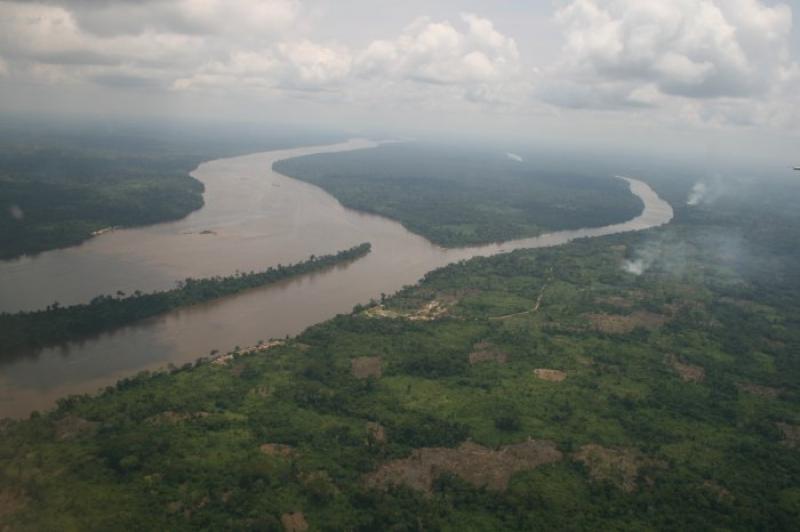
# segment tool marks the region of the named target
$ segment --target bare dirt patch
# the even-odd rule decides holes
[[[703,487],[711,493],[715,495],[719,501],[729,500],[733,498],[729,490],[726,489],[714,481],[710,480],[705,480],[703,483]]]
[[[280,340],[271,340],[266,342],[261,342],[253,346],[248,347],[240,350],[239,353],[242,354],[248,354],[256,352],[265,351],[284,345],[286,341]]]
[[[736,386],[738,390],[744,392],[764,398],[777,398],[780,394],[782,390],[781,389],[757,384],[745,381],[737,383]]]
[[[567,376],[566,372],[558,370],[552,369],[538,368],[533,371],[536,377],[542,380],[554,382],[561,382],[565,380]]]
[[[506,364],[508,360],[508,354],[498,348],[489,342],[482,341],[473,346],[473,350],[469,355],[468,359],[470,364],[472,365],[483,362],[495,362],[499,364]]]
[[[465,442],[457,448],[424,448],[415,450],[410,457],[389,462],[384,464],[374,472],[365,476],[365,483],[372,488],[386,488],[392,485],[405,485],[413,489],[431,493],[434,481],[443,473],[455,474],[476,487],[485,487],[498,491],[505,490],[512,475],[519,471],[534,469],[538,466],[559,461],[564,457],[553,442],[542,440],[530,440],[522,443],[505,446],[495,450],[470,442]]]
[[[92,434],[96,431],[97,423],[89,421],[74,415],[68,414],[54,423],[55,435],[57,440],[69,440],[84,435]]]
[[[4,520],[5,520],[23,509],[27,503],[26,497],[20,491],[4,489],[0,489],[0,526]],[[4,527],[2,530],[6,530]]]
[[[705,381],[705,371],[703,367],[686,363],[682,361],[676,356],[671,354],[666,357],[666,361],[679,375],[684,382],[693,382],[697,383]]]
[[[598,313],[586,315],[594,328],[601,332],[611,334],[623,334],[628,333],[639,327],[651,330],[659,329],[667,320],[666,316],[646,311],[639,310],[627,315]]]
[[[304,532],[308,530],[309,526],[302,512],[296,512],[292,513],[286,513],[281,516],[281,522],[285,531],[288,532]]]
[[[776,424],[782,433],[783,439],[782,444],[790,448],[800,448],[800,426],[787,423],[780,422]]]
[[[221,366],[225,365],[234,360],[235,356],[235,353],[230,353],[226,354],[220,355],[211,360],[211,364],[215,366]]]
[[[295,456],[296,454],[295,450],[291,446],[284,444],[280,444],[267,443],[260,445],[259,449],[263,453],[269,456],[288,458]]]
[[[246,355],[269,350],[276,347],[284,345],[286,341],[280,340],[271,340],[267,342],[261,342],[253,346],[242,348],[238,348],[236,351],[216,356],[211,360],[211,364],[217,366],[223,366],[234,360],[241,355]]]
[[[619,308],[631,308],[635,302],[622,296],[609,296],[596,299],[596,303],[608,305],[613,306]]]
[[[354,376],[359,379],[366,379],[370,377],[380,378],[382,374],[381,356],[374,356],[372,357],[359,357],[351,359],[351,371]]]
[[[370,440],[376,443],[380,444],[384,444],[388,442],[388,440],[385,429],[383,426],[376,422],[367,422],[366,427]]]
[[[364,315],[368,317],[375,318],[403,319],[411,321],[432,321],[443,317],[448,314],[449,308],[456,301],[450,302],[436,299],[425,304],[417,310],[406,312],[391,309],[387,309],[383,304],[376,305],[364,311]]]
[[[625,492],[634,492],[638,487],[641,468],[648,467],[664,467],[662,462],[648,458],[636,449],[618,448],[608,448],[595,444],[589,444],[581,447],[581,449],[573,455],[573,459],[583,463],[588,468],[590,477],[594,480],[599,481],[607,480],[616,485]]]
[[[272,392],[268,386],[264,385],[260,385],[251,389],[249,393],[251,393],[257,397],[262,398],[266,398],[270,396]]]

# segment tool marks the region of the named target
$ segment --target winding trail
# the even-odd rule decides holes
[[[672,220],[672,209],[646,183],[623,177],[645,206],[641,214],[628,222],[602,227],[548,233],[537,237],[468,248],[443,249],[406,230],[400,223],[347,209],[320,188],[273,172],[273,162],[298,156],[371,148],[378,144],[367,140],[353,140],[343,143],[268,152],[202,163],[192,174],[206,185],[206,205],[183,220],[141,228],[114,230],[90,240],[83,245],[0,263],[0,312],[42,308],[56,300],[63,305],[85,302],[98,294],[168,289],[179,279],[227,274],[301,261],[313,254],[331,253],[364,242],[372,242],[371,255],[353,263],[201,305],[175,311],[81,342],[44,350],[34,356],[0,366],[0,417],[21,417],[36,409],[50,408],[58,397],[78,393],[91,393],[137,371],[190,362],[214,349],[224,353],[237,345],[255,345],[260,339],[290,336],[383,293],[391,293],[418,280],[429,271],[452,262],[524,248],[536,248],[563,244],[576,238],[601,236],[656,227]]]
[[[540,291],[533,307],[529,310],[514,313],[510,314],[492,317],[488,318],[490,320],[503,320],[525,315],[537,313],[541,305],[545,290],[552,279],[549,276],[543,285]]]

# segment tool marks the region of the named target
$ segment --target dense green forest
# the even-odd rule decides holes
[[[76,340],[115,328],[180,307],[192,305],[235,294],[250,289],[274,283],[287,278],[322,270],[338,264],[358,259],[370,252],[371,246],[368,242],[331,255],[312,256],[307,260],[286,266],[280,264],[260,272],[240,272],[234,275],[197,279],[189,278],[178,282],[175,289],[144,294],[139,292],[129,295],[119,291],[116,295],[99,295],[89,303],[63,307],[55,303],[44,310],[13,313],[0,313],[0,360],[14,358],[41,347]]]
[[[545,231],[600,226],[627,221],[642,212],[641,200],[629,193],[627,183],[604,174],[585,172],[560,171],[553,165],[542,166],[537,160],[522,163],[509,159],[504,153],[450,148],[422,143],[380,145],[377,149],[307,156],[277,162],[273,167],[279,172],[320,186],[348,207],[385,216],[399,221],[411,231],[422,235],[437,244],[450,247],[495,242],[537,235]]]
[[[674,222],[655,230],[574,242],[559,248],[520,251],[462,262],[429,273],[421,282],[375,304],[315,326],[284,344],[258,353],[235,355],[224,364],[205,362],[124,379],[98,396],[65,397],[54,411],[0,424],[0,527],[48,530],[221,530],[357,530],[708,530],[791,530],[800,522],[800,260],[800,220],[792,201],[800,191],[794,182],[755,183],[713,203],[677,208]],[[653,185],[669,190],[667,180]]]
[[[33,124],[5,120],[0,127],[0,260],[76,244],[88,239],[93,232],[109,227],[151,224],[180,218],[203,206],[203,185],[188,174],[201,162],[216,158],[317,142],[330,142],[341,137],[330,134],[293,133],[282,135],[275,131],[254,131],[226,135],[226,131],[209,131],[206,127],[117,125],[82,123]]]

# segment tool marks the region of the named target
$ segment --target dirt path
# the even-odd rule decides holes
[[[539,310],[545,290],[552,279],[549,277],[542,287],[533,308],[529,310],[511,314],[493,317],[490,317],[489,320],[503,320],[519,316],[530,314],[535,314]]]

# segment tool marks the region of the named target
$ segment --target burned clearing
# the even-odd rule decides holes
[[[376,378],[380,378],[382,374],[382,361],[380,356],[373,356],[369,357],[358,357],[351,360],[351,374],[358,379]]]
[[[290,445],[273,443],[264,443],[259,446],[260,452],[269,456],[285,458],[290,458],[296,455],[295,450]]]
[[[508,361],[508,354],[498,348],[493,343],[482,341],[474,345],[472,350],[468,356],[468,360],[470,365],[478,364],[484,362],[494,362],[500,364],[506,364]]]
[[[646,477],[642,477],[640,473],[643,469],[662,468],[666,465],[663,462],[649,458],[636,449],[624,448],[609,448],[594,444],[583,445],[573,456],[574,460],[582,463],[587,467],[590,477],[596,481],[606,481],[610,482],[626,492],[633,492],[639,488],[641,480],[649,481]]]
[[[560,382],[564,381],[567,377],[567,373],[563,371],[559,370],[542,368],[538,368],[533,371],[536,377],[541,380],[553,382]]]
[[[462,443],[458,448],[425,448],[414,450],[410,457],[386,463],[364,478],[366,486],[387,488],[393,485],[403,485],[413,489],[429,493],[437,477],[444,473],[454,474],[476,487],[484,487],[498,491],[505,490],[512,475],[516,472],[533,469],[542,465],[559,461],[564,457],[553,442],[541,440],[529,440],[522,443],[505,446],[495,450],[470,442]]]
[[[624,334],[629,333],[638,328],[642,328],[648,330],[654,330],[659,328],[668,321],[668,316],[647,311],[638,310],[628,314],[615,314],[595,313],[587,314],[586,316],[594,329],[600,332],[608,334]]]
[[[309,526],[303,513],[301,512],[285,513],[281,517],[281,523],[285,532],[305,532],[309,530]]]
[[[666,362],[679,376],[684,382],[688,382],[699,383],[705,381],[705,369],[701,366],[693,365],[681,360],[678,356],[671,354],[666,357]]]

